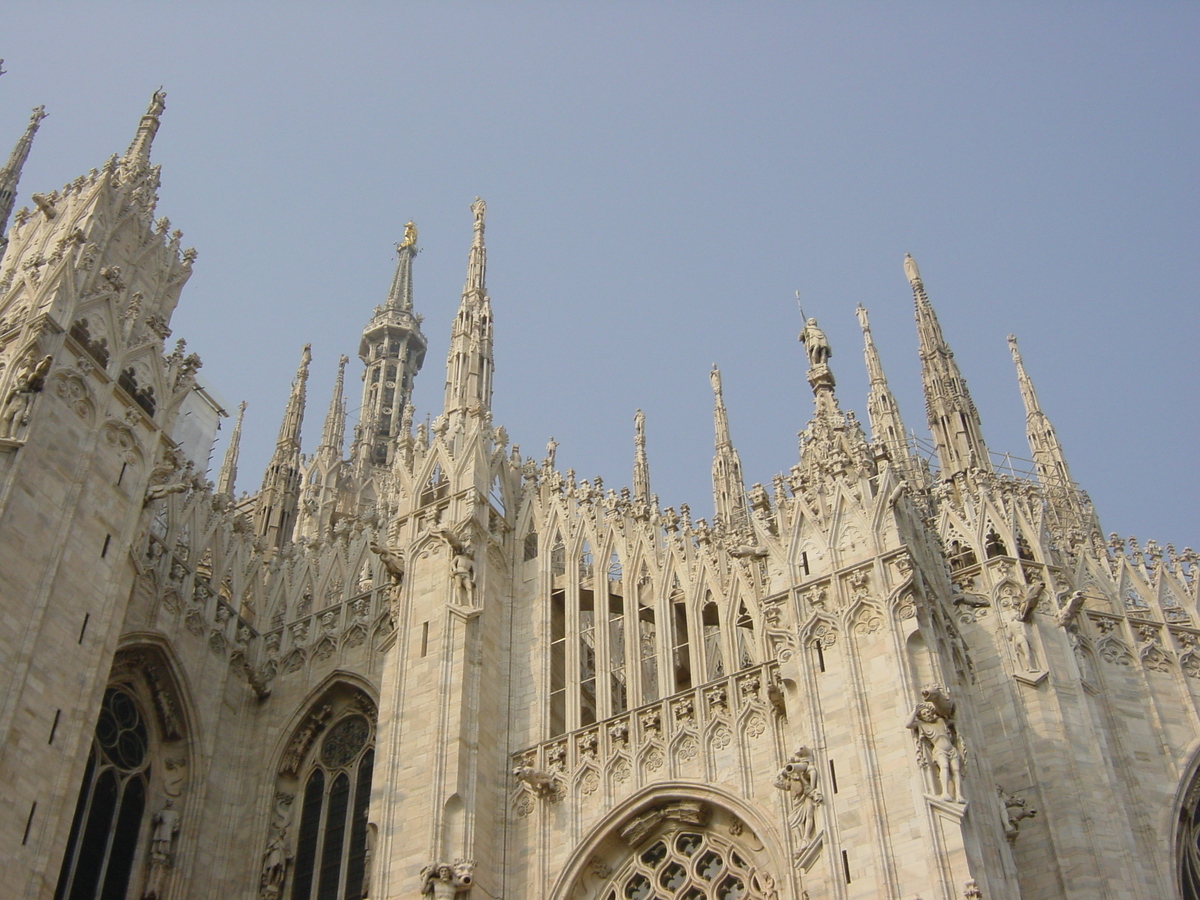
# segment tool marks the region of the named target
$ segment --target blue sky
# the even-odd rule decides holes
[[[340,353],[355,354],[361,328],[387,291],[404,222],[414,219],[421,231],[414,286],[431,348],[417,386],[418,417],[439,412],[448,334],[462,285],[475,195],[488,200],[489,289],[496,317],[495,421],[539,460],[553,434],[560,464],[616,487],[630,482],[633,410],[646,410],[652,485],[664,503],[711,515],[711,363],[722,367],[731,425],[748,481],[764,481],[796,462],[796,435],[810,416],[794,291],[829,335],[841,403],[865,416],[865,382],[855,304],[869,308],[876,341],[908,426],[925,435],[911,297],[900,263],[912,252],[979,408],[990,448],[1027,458],[1023,413],[1004,336],[1013,331],[1079,483],[1093,495],[1105,530],[1200,547],[1195,461],[1200,208],[1200,8],[1193,4],[708,3],[600,4],[157,4],[16,2],[3,13],[0,148],[16,140],[34,104],[48,107],[20,192],[53,189],[126,147],[153,88],[165,86],[168,106],[153,155],[163,168],[160,209],[201,253],[172,325],[206,361],[202,373],[231,406],[249,401],[239,488],[255,490],[270,452],[301,345],[314,343],[305,449],[315,447]],[[351,397],[361,368],[348,371]]]

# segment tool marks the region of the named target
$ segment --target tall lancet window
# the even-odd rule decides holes
[[[142,705],[124,685],[109,687],[105,693],[55,894],[55,900],[93,900],[126,897],[134,859],[143,831],[151,766],[150,734]]]
[[[725,676],[725,669],[721,641],[721,635],[718,606],[712,598],[712,593],[707,592],[701,614],[706,670],[706,680],[711,681]]]
[[[272,896],[285,896],[295,900],[359,900],[366,895],[366,859],[369,801],[374,760],[375,706],[363,693],[349,688],[336,688],[303,720],[285,754],[276,800],[276,810],[264,857],[263,886],[272,888]],[[298,809],[294,856],[290,870],[286,860],[272,857],[272,846],[284,847]]]
[[[579,561],[579,597],[578,616],[579,654],[579,726],[593,724],[597,719],[597,660],[593,556],[588,543],[585,539]]]
[[[686,598],[682,589],[676,587],[671,596],[672,630],[672,658],[674,677],[674,692],[686,690],[692,688],[692,673]]]
[[[654,588],[649,573],[643,568],[636,587],[638,641],[639,645],[638,657],[640,662],[641,702],[648,703],[659,699],[657,635]]]
[[[567,701],[566,697],[567,663],[567,613],[564,581],[566,558],[565,546],[560,535],[556,536],[550,555],[551,590],[549,616],[549,732],[552,737],[564,733],[567,728]]]
[[[608,641],[611,714],[617,714],[628,710],[629,698],[627,677],[625,627],[625,603],[623,592],[621,563],[615,548],[611,554],[608,572]]]

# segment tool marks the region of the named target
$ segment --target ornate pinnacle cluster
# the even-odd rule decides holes
[[[292,387],[277,441],[276,448],[265,475],[255,511],[254,524],[256,534],[266,539],[269,545],[277,547],[290,540],[299,502],[301,433],[306,399],[306,387],[311,359],[311,345],[306,344],[302,350],[301,359]]]
[[[720,370],[714,365],[710,372],[710,380],[714,394],[714,412],[715,452],[712,471],[715,515],[728,531],[741,534],[749,529],[749,518],[744,481],[740,459],[731,439],[727,411],[724,403]]]
[[[641,409],[637,409],[634,417],[635,431],[635,449],[633,479],[633,499],[638,502],[645,503],[650,503],[650,489],[648,460],[646,450],[645,416]]]
[[[1066,531],[1088,531],[1097,527],[1090,505],[1084,503],[1071,478],[1065,456],[1052,424],[1041,408],[1032,381],[1025,369],[1015,336],[1010,334],[1007,338],[1017,375],[1019,387],[1027,417],[1027,438],[1040,482],[1044,488],[1050,513],[1056,524]]]
[[[413,309],[412,258],[420,251],[416,245],[417,231],[415,224],[410,220],[406,225],[403,241],[396,245],[398,264],[385,305],[386,309],[399,310],[411,313]]]
[[[828,364],[832,351],[824,333],[813,318],[807,318],[798,339],[805,347],[809,364],[807,378],[814,394],[814,415],[800,435],[801,447],[800,476],[803,481],[811,483],[822,477],[856,471],[864,475],[874,474],[874,462],[864,434],[854,415],[841,410],[834,391],[835,381]]]
[[[245,410],[247,406],[246,401],[242,401],[238,408],[238,414],[223,461],[218,478],[216,489],[217,493],[234,496],[241,436]]]
[[[0,172],[0,251],[6,242],[4,235],[15,201],[16,191],[23,168],[32,147],[33,138],[46,114],[42,105],[33,109],[29,124],[22,136],[17,142],[8,160]]]
[[[906,469],[911,459],[905,435],[905,430],[896,399],[890,389],[884,373],[870,327],[867,310],[859,303],[856,310],[864,340],[864,357],[869,379],[869,389],[867,406],[873,441],[885,446],[892,463]]]
[[[481,416],[490,411],[493,372],[492,329],[490,302],[486,292],[486,252],[484,241],[486,204],[477,197],[471,208],[474,218],[474,229],[462,299],[453,327],[448,355],[444,413],[447,417],[465,413]]]
[[[406,224],[403,240],[396,245],[397,261],[395,272],[385,304],[378,307],[365,328],[360,342],[359,355],[365,366],[360,418],[351,452],[364,476],[371,466],[387,465],[397,441],[405,438],[404,412],[410,401],[414,380],[424,361],[427,342],[420,328],[421,320],[413,311],[413,260],[418,251],[416,225],[411,221]]]
[[[979,416],[925,291],[915,260],[906,254],[903,266],[913,292],[927,416],[941,468],[940,476],[943,481],[949,481],[973,469],[991,472],[989,453],[983,439]]]
[[[340,460],[343,452],[346,414],[346,405],[344,399],[344,372],[350,358],[343,354],[339,359],[338,369],[333,392],[323,429],[321,441],[317,450],[317,456],[327,464]]]
[[[150,103],[140,122],[134,138],[121,161],[134,168],[141,168],[149,165],[151,146],[160,125],[161,115],[165,109],[165,93],[161,88],[153,93]]]

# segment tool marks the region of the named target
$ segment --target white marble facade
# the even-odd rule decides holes
[[[172,438],[200,361],[169,341],[171,316],[196,255],[156,210],[159,172],[149,155],[165,102],[156,93],[128,151],[13,214],[11,200],[40,112],[0,176],[0,231],[12,216],[0,269],[0,674],[0,832],[7,896],[33,898],[431,898],[580,900],[1196,898],[1200,855],[1198,559],[1192,551],[1103,537],[1011,341],[1036,469],[1027,479],[993,472],[975,410],[911,257],[903,265],[914,297],[934,465],[913,455],[860,308],[871,387],[866,430],[837,397],[828,343],[814,319],[801,332],[814,404],[796,464],[766,485],[745,485],[715,369],[714,515],[660,507],[650,488],[643,416],[635,417],[633,487],[616,490],[557,469],[553,442],[542,459],[523,454],[491,416],[492,312],[486,288],[485,205],[475,200],[466,287],[452,329],[444,407],[430,426],[414,426],[410,395],[427,348],[411,290],[417,228],[406,228],[392,285],[362,332],[363,421],[346,447],[343,406],[344,356],[316,452],[299,453],[310,355],[304,348],[273,456],[257,494],[235,498],[238,428],[220,473],[197,472]]]

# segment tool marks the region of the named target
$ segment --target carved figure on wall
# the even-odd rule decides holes
[[[459,606],[469,607],[474,605],[474,592],[475,586],[473,574],[473,565],[470,552],[471,548],[469,544],[457,549],[453,556],[451,576],[453,585],[454,597],[454,603]]]
[[[514,768],[513,775],[519,781],[529,786],[536,796],[543,797],[554,794],[557,786],[555,776],[551,773],[525,765]]]
[[[932,769],[932,791],[944,800],[964,802],[961,785],[962,751],[953,723],[954,706],[939,685],[930,685],[922,690],[923,700],[916,705],[907,725],[913,731],[917,744],[918,759],[921,767]]]
[[[264,852],[260,882],[260,900],[277,900],[281,893],[286,879],[287,866],[291,856],[287,848],[287,836],[291,822],[294,794],[279,791],[276,795],[276,804],[268,842]]]
[[[818,326],[815,318],[807,318],[803,329],[797,338],[805,347],[809,360],[810,368],[827,364],[832,354],[830,346],[824,333]]]
[[[151,859],[170,860],[171,850],[175,835],[180,831],[180,815],[173,807],[173,800],[167,799],[162,810],[155,814],[152,820],[154,826],[151,842]]]
[[[148,505],[171,494],[182,493],[190,489],[193,485],[188,482],[179,482],[149,486],[144,499],[143,505]]]
[[[1034,649],[1029,637],[1026,622],[1022,614],[1023,610],[1021,605],[1014,603],[1011,609],[1011,615],[1006,622],[1008,639],[1012,644],[1017,663],[1028,672],[1037,671],[1037,660],[1035,656]]]
[[[385,547],[373,541],[369,545],[370,550],[379,556],[393,584],[400,585],[405,574],[405,563],[402,551]]]
[[[264,900],[274,900],[279,897],[285,881],[288,856],[285,844],[286,838],[286,833],[273,827],[264,855],[262,868],[260,897]]]
[[[421,872],[422,894],[437,900],[453,900],[458,893],[469,890],[473,883],[473,863],[459,860],[453,865],[443,862],[438,862],[425,867]]]
[[[1059,610],[1057,615],[1058,621],[1060,626],[1066,628],[1072,625],[1075,621],[1083,607],[1086,598],[1083,592],[1077,590],[1068,597]]]
[[[1001,818],[1006,838],[1011,842],[1015,840],[1019,832],[1020,821],[1026,818],[1031,818],[1037,816],[1037,809],[1028,806],[1026,800],[1008,793],[997,785],[996,789],[998,795]]]
[[[816,788],[817,772],[814,759],[809,748],[802,746],[795,752],[776,777],[773,783],[775,787],[788,793],[793,799],[794,806],[792,822],[803,845],[807,845],[813,841],[816,835],[816,823],[815,808],[824,798]]]
[[[36,394],[43,390],[46,376],[52,361],[52,356],[47,355],[34,365],[32,356],[24,362],[18,372],[16,382],[5,401],[0,418],[0,437],[14,438],[22,427],[28,424],[30,411]]]
[[[173,808],[173,800],[167,798],[163,808],[152,817],[152,829],[149,857],[149,871],[143,894],[143,900],[158,900],[162,895],[163,883],[165,879],[165,869],[171,867],[173,860],[172,846],[181,826],[179,812]]]

